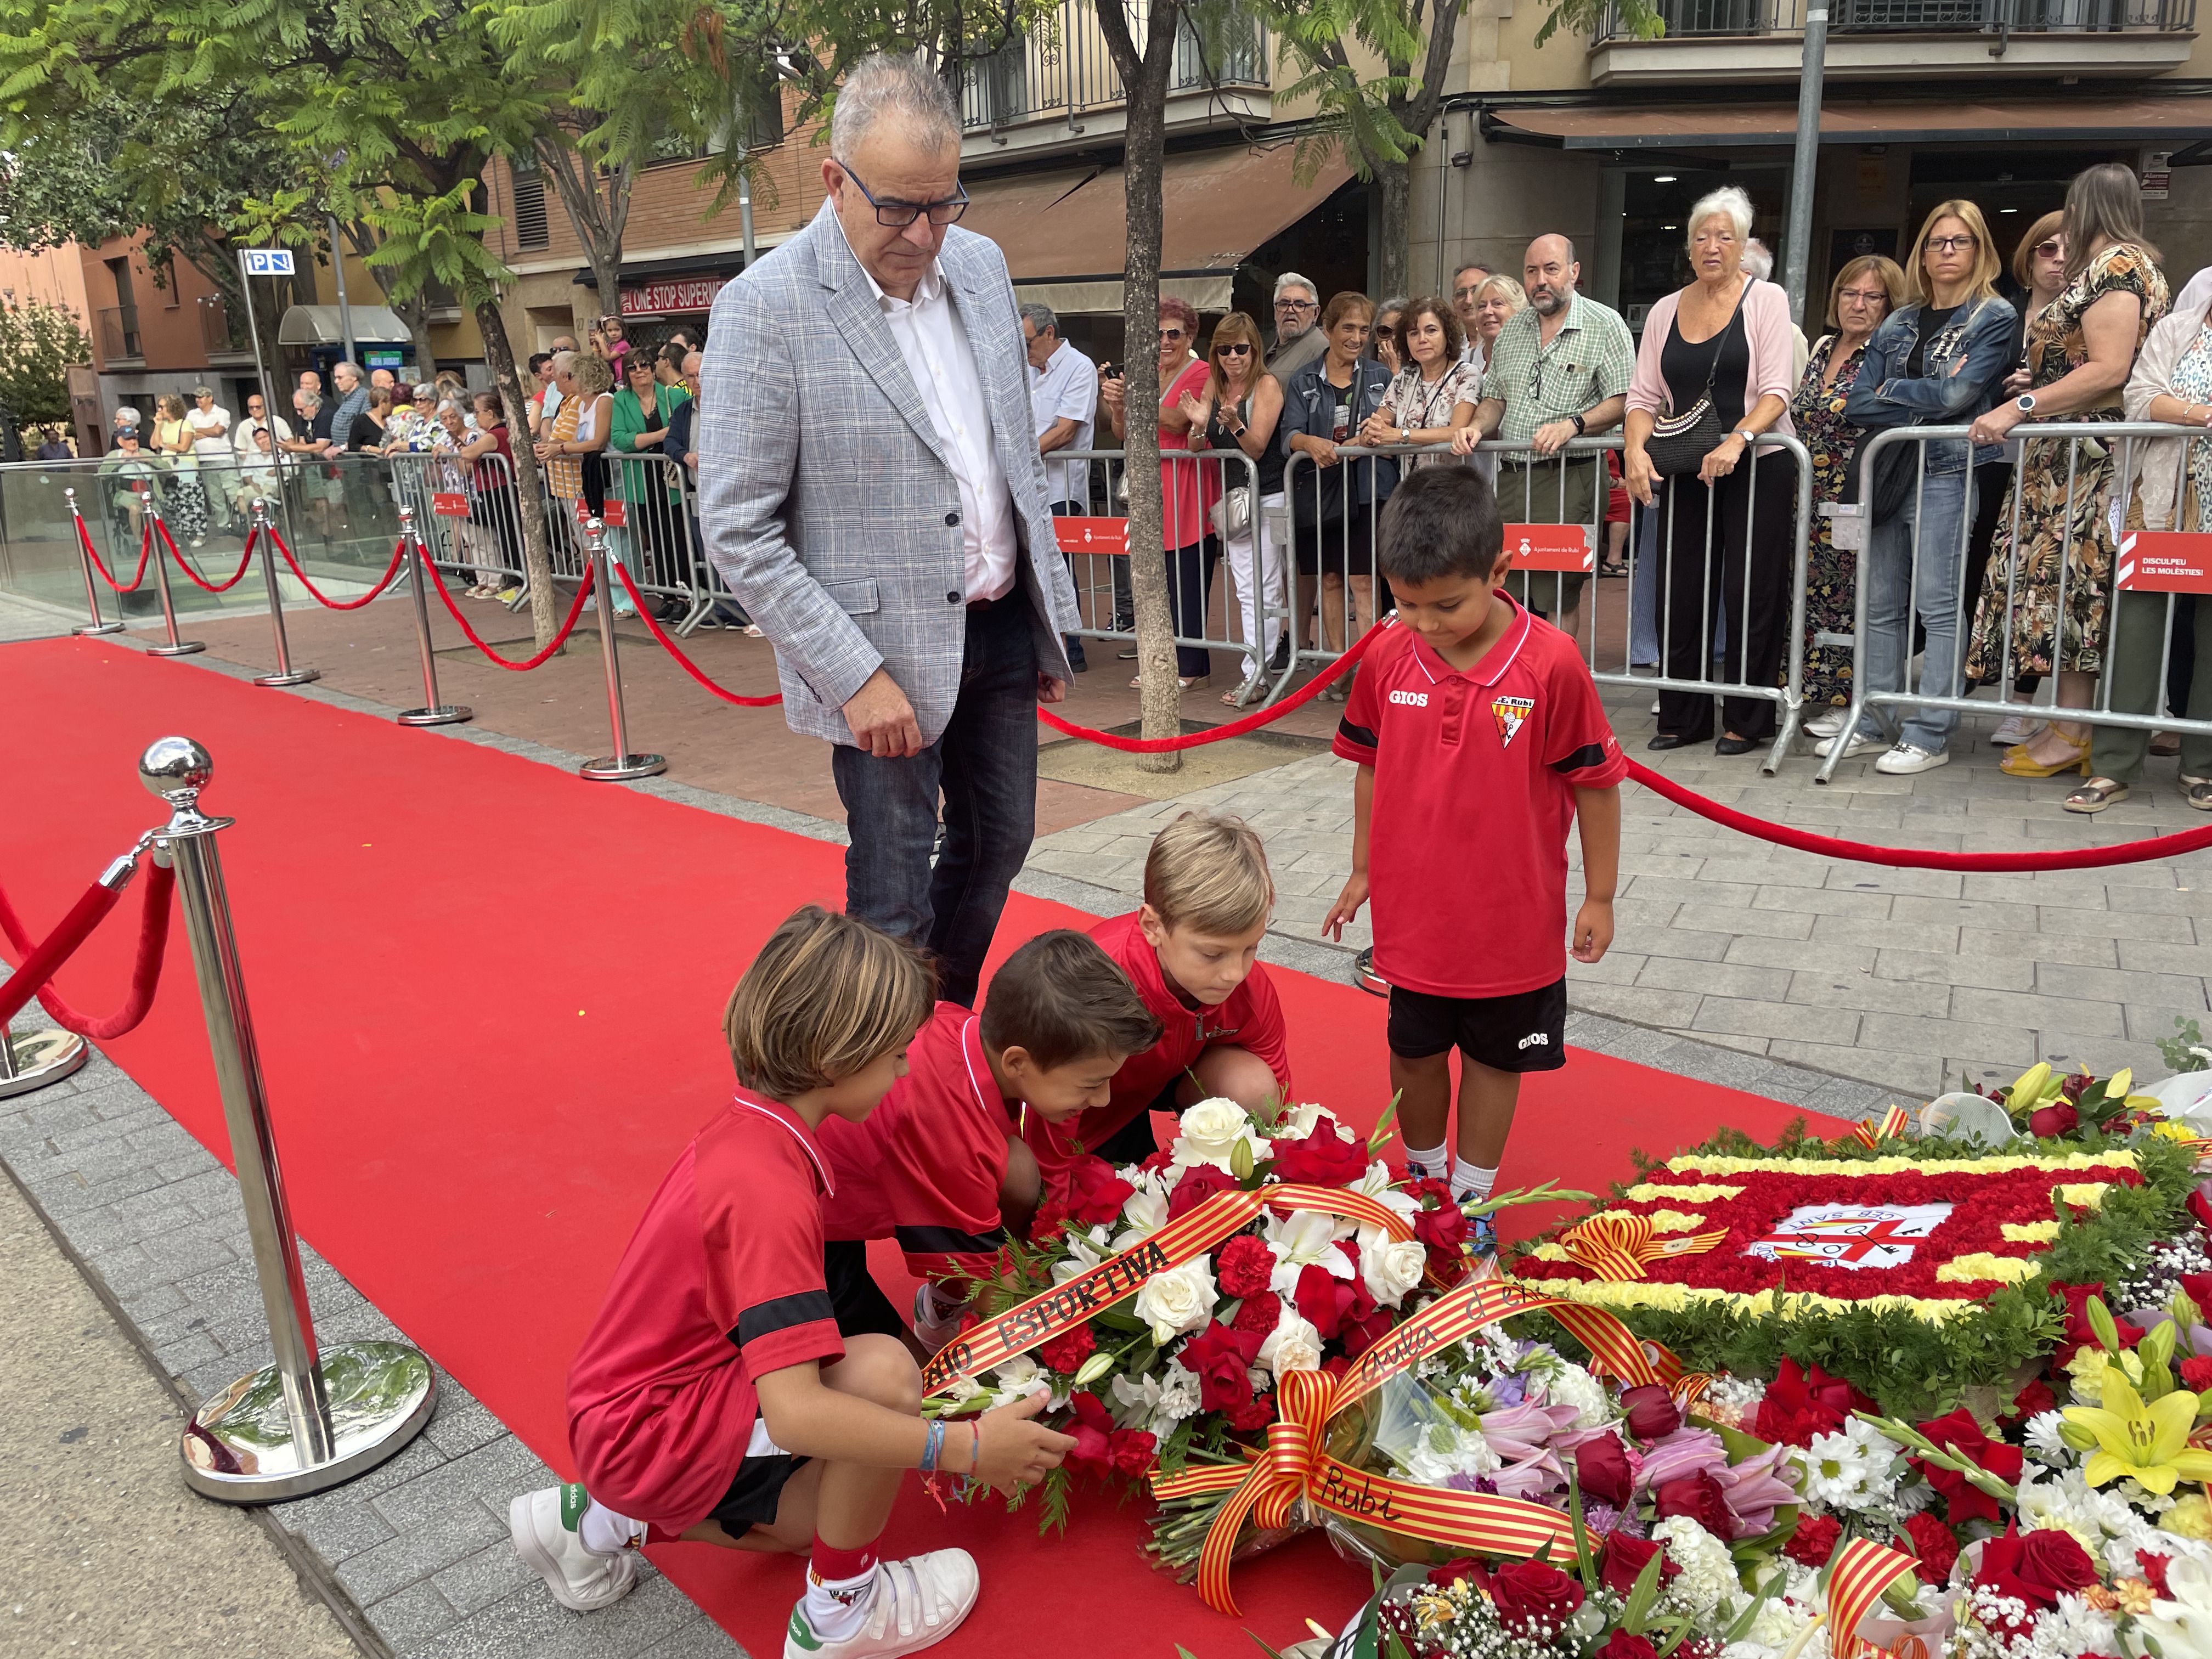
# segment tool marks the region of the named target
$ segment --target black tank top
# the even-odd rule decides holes
[[[1708,340],[1692,344],[1681,337],[1679,310],[1671,324],[1661,359],[1661,374],[1668,388],[1671,412],[1685,414],[1705,393],[1710,380],[1713,405],[1724,427],[1733,429],[1741,425],[1745,414],[1744,392],[1751,366],[1747,335],[1741,326],[1741,301],[1721,331]]]
[[[1261,497],[1281,493],[1286,462],[1279,443],[1272,438],[1255,461],[1258,476],[1258,493]],[[1207,447],[1220,450],[1238,450],[1242,446],[1224,423],[1217,404],[1207,432]],[[1247,476],[1231,462],[1225,465],[1224,488],[1232,488],[1247,482]],[[1237,407],[1240,418],[1249,422],[1252,400],[1248,397]]]

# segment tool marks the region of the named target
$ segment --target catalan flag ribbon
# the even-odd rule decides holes
[[[1869,1150],[1875,1148],[1881,1140],[1903,1138],[1910,1124],[1910,1116],[1900,1106],[1892,1103],[1877,1126],[1870,1126],[1864,1122],[1854,1124],[1848,1133],[1848,1138],[1855,1139]]]
[[[1648,1267],[1656,1261],[1673,1257],[1711,1252],[1727,1238],[1727,1229],[1662,1237],[1657,1235],[1649,1217],[1603,1212],[1589,1218],[1560,1235],[1559,1242],[1570,1258],[1600,1279],[1618,1281],[1640,1280],[1648,1277]]]
[[[1857,1626],[1892,1584],[1915,1571],[1914,1558],[1868,1540],[1856,1538],[1842,1545],[1831,1561],[1826,1594],[1831,1650],[1840,1659],[1887,1659],[1885,1649],[1855,1635]]]

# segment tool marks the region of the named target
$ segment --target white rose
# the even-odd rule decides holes
[[[1153,1275],[1139,1291],[1133,1308],[1136,1316],[1148,1323],[1156,1344],[1164,1345],[1178,1334],[1196,1331],[1209,1321],[1218,1299],[1215,1281],[1206,1260],[1202,1257]]]
[[[1290,1371],[1319,1370],[1322,1358],[1322,1340],[1316,1327],[1286,1304],[1275,1328],[1261,1346],[1257,1357],[1260,1364],[1279,1376]]]
[[[1395,1240],[1379,1233],[1361,1250],[1361,1269],[1368,1291],[1378,1304],[1395,1309],[1406,1295],[1420,1283],[1426,1264],[1426,1249],[1417,1240]]]
[[[1249,1116],[1243,1106],[1227,1097],[1215,1097],[1199,1103],[1181,1114],[1178,1133],[1171,1146],[1172,1162],[1180,1168],[1208,1164],[1229,1172],[1235,1150],[1239,1144],[1249,1145],[1255,1160],[1261,1154]]]
[[[1318,1125],[1325,1121],[1331,1129],[1341,1136],[1341,1127],[1334,1115],[1316,1103],[1303,1103],[1288,1107],[1279,1130],[1279,1138],[1303,1139],[1315,1133]]]

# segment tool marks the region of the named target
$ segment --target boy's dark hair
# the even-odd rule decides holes
[[[1118,965],[1093,939],[1078,931],[1061,929],[1042,933],[1017,950],[994,974],[981,1018],[981,1040],[993,1052],[1019,1046],[1042,1067],[1048,1069],[1102,1054],[1126,1056],[1149,1050],[1159,1039],[1163,1029]]]
[[[932,1012],[934,973],[916,949],[857,919],[808,904],[794,911],[770,936],[733,991],[725,1011],[725,1032],[741,1085],[780,1102],[854,1074],[881,1056],[904,1048]]]
[[[1450,576],[1490,578],[1504,554],[1504,531],[1492,489],[1471,466],[1445,464],[1420,469],[1400,483],[1380,516],[1379,562],[1384,579],[1419,586]]]
[[[534,375],[548,363],[551,361],[553,354],[550,352],[542,351],[531,354],[527,361],[527,371]]]

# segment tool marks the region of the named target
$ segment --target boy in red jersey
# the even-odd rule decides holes
[[[855,1319],[866,1328],[902,1333],[903,1325],[866,1272],[866,1240],[896,1237],[911,1270],[926,1282],[916,1291],[913,1329],[923,1347],[933,1353],[957,1333],[973,1280],[994,1275],[1009,1231],[1025,1237],[1041,1194],[1038,1164],[1020,1137],[1027,1118],[1058,1125],[1109,1100],[1109,1084],[1125,1060],[1157,1042],[1161,1028],[1120,969],[1089,936],[1064,928],[1042,933],[1016,950],[991,977],[981,1015],[957,1003],[940,1002],[908,1049],[908,1072],[864,1122],[826,1121],[821,1135],[836,1191],[823,1205],[828,1275],[841,1305],[875,1310]]]
[[[1164,1029],[1158,1043],[1125,1063],[1113,1079],[1110,1101],[1085,1112],[1072,1128],[1031,1121],[1027,1137],[1048,1182],[1080,1149],[1120,1166],[1141,1161],[1158,1150],[1150,1115],[1224,1096],[1250,1108],[1288,1098],[1291,1085],[1284,1021],[1273,985],[1256,957],[1275,896],[1261,840],[1243,821],[1224,814],[1185,811],[1156,836],[1147,858],[1140,909],[1095,925],[1090,933],[1122,969]]]
[[[1586,896],[1571,926],[1575,960],[1595,963],[1611,944],[1620,842],[1619,784],[1627,764],[1573,641],[1516,603],[1502,589],[1510,565],[1492,491],[1472,468],[1438,467],[1418,471],[1395,492],[1382,519],[1379,562],[1396,601],[1397,622],[1362,665],[1334,744],[1336,754],[1358,763],[1352,876],[1322,924],[1336,938],[1372,894],[1376,973],[1391,985],[1389,1038],[1401,1133],[1414,1173],[1444,1179],[1450,1104],[1449,1050],[1462,1053],[1452,1191],[1462,1202],[1490,1197],[1515,1110],[1520,1074],[1564,1065],[1565,838],[1571,820],[1579,819]],[[1494,1249],[1494,1232],[1486,1217],[1475,1221],[1477,1250]]]
[[[635,1583],[638,1546],[680,1540],[747,1550],[811,1554],[810,1570],[785,1643],[786,1659],[890,1659],[933,1644],[961,1624],[978,1594],[973,1559],[953,1549],[879,1564],[875,1547],[907,1469],[949,1469],[1016,1492],[1057,1465],[1074,1441],[1027,1420],[1036,1402],[988,1413],[972,1435],[921,1420],[920,1375],[903,1346],[884,1335],[841,1336],[823,1273],[819,1198],[831,1185],[817,1132],[826,1118],[864,1119],[902,1071],[906,1045],[930,1008],[930,972],[913,950],[853,919],[808,905],[781,924],[738,983],[725,1017],[740,1085],[733,1103],[689,1145],[648,1206],[569,1375],[570,1446],[583,1481],[516,1497],[509,1512],[514,1547],[564,1606],[585,1612],[617,1601]]]

